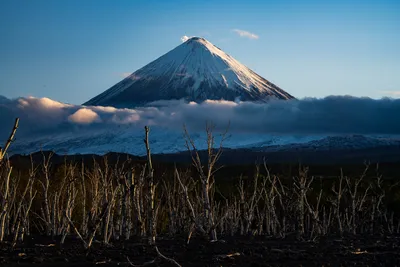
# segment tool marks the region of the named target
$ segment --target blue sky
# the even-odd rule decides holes
[[[251,1],[196,1],[133,1],[79,1],[71,0],[67,1],[41,0],[33,1],[1,0],[0,8],[0,94],[11,98],[21,96],[47,97],[63,102],[79,104],[102,92],[122,79],[124,74],[133,72],[181,43],[180,39],[183,35],[204,37],[238,60],[296,97],[323,97],[329,95],[349,95],[376,98],[387,96],[400,98],[400,1],[310,1]],[[257,39],[239,35],[234,28],[256,34]]]

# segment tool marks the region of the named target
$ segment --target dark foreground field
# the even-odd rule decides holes
[[[400,266],[400,235],[367,237],[361,235],[356,237],[327,237],[313,242],[309,241],[299,241],[294,237],[288,237],[281,239],[262,237],[230,237],[216,242],[194,239],[187,245],[183,238],[175,239],[168,238],[164,239],[159,239],[157,243],[160,251],[166,256],[174,259],[183,266]],[[146,245],[146,240],[136,240],[116,242],[106,247],[96,242],[88,253],[84,250],[79,240],[73,239],[67,240],[66,244],[61,248],[58,242],[45,237],[36,236],[27,238],[25,244],[20,244],[14,250],[10,250],[6,244],[2,244],[0,258],[0,266],[63,266],[138,266],[142,265],[151,266],[175,266],[163,260],[158,260],[152,264],[145,264],[158,257],[152,247]]]
[[[218,239],[215,243],[195,230],[189,244],[187,240],[196,219],[203,223],[203,206],[196,170],[191,170],[189,165],[178,165],[154,161],[155,175],[159,181],[155,200],[159,207],[158,216],[154,216],[158,232],[156,244],[160,252],[167,257],[173,259],[181,266],[400,266],[400,203],[398,175],[400,164],[392,163],[348,165],[344,167],[332,165],[314,165],[308,170],[295,166],[274,164],[260,170],[248,165],[228,165],[215,174],[215,189],[211,195]],[[148,245],[148,228],[150,217],[147,209],[149,200],[145,183],[148,179],[143,170],[138,178],[140,183],[132,183],[132,187],[125,187],[125,178],[129,182],[131,172],[136,168],[143,169],[144,159],[135,159],[126,162],[125,168],[110,154],[108,158],[109,163],[102,157],[73,158],[41,153],[28,157],[14,156],[10,162],[14,167],[8,197],[0,195],[3,205],[9,206],[4,213],[4,238],[0,244],[0,266],[179,266],[159,257],[154,246]],[[74,230],[75,225],[87,243],[90,232],[97,234],[90,249],[86,249]],[[46,157],[51,160],[51,171],[46,170]],[[191,187],[191,193],[185,201],[185,189]],[[178,174],[186,184],[179,186]],[[97,230],[91,231],[90,224],[97,224]],[[65,240],[61,242],[61,237],[51,238],[64,233]],[[49,211],[49,220],[44,212],[47,206]],[[47,180],[50,184],[49,189],[43,188]],[[196,206],[191,216],[190,204]],[[1,192],[5,191],[4,183],[0,183]],[[143,210],[135,203],[143,203]],[[108,210],[108,217],[103,215],[104,210]]]

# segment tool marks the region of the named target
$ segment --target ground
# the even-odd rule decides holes
[[[282,239],[263,237],[230,237],[224,238],[217,242],[211,242],[199,239],[192,239],[188,245],[183,238],[159,238],[157,242],[160,252],[166,256],[174,259],[183,266],[334,266],[400,266],[400,235],[367,237],[362,236],[354,237],[332,237],[311,241],[300,241],[293,237]],[[64,246],[60,247],[58,240],[54,241],[48,238],[37,236],[27,238],[26,242],[11,250],[9,244],[1,244],[0,266],[59,266],[120,266],[141,265],[156,258],[156,253],[152,247],[145,245],[145,240],[135,240],[116,242],[109,246],[105,246],[97,241],[89,252],[83,250],[80,240],[69,238]],[[168,262],[161,260],[148,266],[171,266]]]

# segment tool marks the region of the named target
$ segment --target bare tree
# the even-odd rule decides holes
[[[153,246],[157,254],[157,258],[154,260],[160,259],[168,262],[176,266],[180,267],[182,266],[172,259],[167,257],[160,252],[156,244],[156,240],[157,232],[156,234],[157,213],[159,206],[155,207],[155,194],[156,186],[154,182],[154,171],[151,158],[151,153],[149,141],[149,136],[150,128],[147,126],[145,126],[145,138],[144,140],[146,148],[147,154],[148,179],[147,179],[149,191],[148,208],[148,240],[149,245]],[[128,260],[130,263],[129,259]]]
[[[198,173],[199,177],[202,187],[202,192],[203,210],[205,222],[204,228],[210,233],[211,240],[216,241],[217,239],[217,235],[215,221],[214,216],[212,212],[212,206],[210,198],[211,186],[211,179],[213,176],[220,168],[216,168],[216,164],[220,157],[222,153],[223,149],[223,143],[227,137],[228,126],[226,130],[222,135],[220,143],[218,149],[215,149],[215,137],[213,133],[214,125],[208,122],[206,124],[207,146],[207,165],[203,167],[203,163],[201,159],[200,153],[197,149],[194,140],[190,136],[185,125],[184,130],[185,141],[186,147],[190,154],[192,158],[192,162],[195,168]]]
[[[51,151],[47,157],[43,151],[42,150],[42,155],[43,159],[42,168],[43,177],[44,178],[36,180],[42,185],[43,201],[42,212],[41,217],[42,215],[42,219],[46,224],[46,235],[49,236],[54,236],[55,234],[55,226],[53,223],[52,217],[52,213],[50,209],[51,205],[50,194],[50,188],[51,180],[50,175],[52,163],[51,164],[51,159],[54,153],[52,152]],[[55,206],[53,210],[54,212],[55,208]]]
[[[298,198],[298,217],[299,227],[298,232],[299,236],[303,236],[305,233],[305,215],[306,207],[305,202],[307,197],[307,193],[310,188],[311,184],[313,181],[314,177],[309,178],[308,175],[308,167],[305,167],[299,166],[299,176],[295,177],[294,182],[294,191]]]
[[[17,131],[19,124],[19,118],[16,118],[14,124],[14,126],[10,134],[10,135],[5,144],[4,147],[0,147],[0,167],[2,163],[11,144],[14,140],[16,131]]]
[[[255,174],[253,180],[253,187],[249,193],[246,189],[242,176],[240,179],[238,188],[240,199],[241,211],[242,217],[241,230],[241,234],[248,234],[250,230],[251,225],[255,217],[257,208],[263,195],[264,186],[259,186],[260,175],[259,171],[259,167],[257,164]]]
[[[343,171],[341,168],[340,173],[339,181],[337,189],[336,188],[336,183],[333,184],[331,189],[335,196],[334,198],[330,200],[331,202],[334,207],[334,212],[338,224],[339,230],[340,235],[343,235],[343,226],[342,217],[340,209],[345,188],[343,188],[343,182],[344,178]]]
[[[370,165],[369,163],[365,163],[365,168],[363,172],[360,177],[356,179],[346,176],[345,175],[345,179],[347,186],[347,191],[350,196],[351,200],[351,211],[350,215],[347,220],[353,234],[355,235],[357,231],[357,217],[358,213],[362,210],[365,203],[366,198],[371,187],[370,183],[361,196],[359,193],[359,188],[364,178],[365,178]]]
[[[11,231],[14,235],[12,245],[14,248],[18,241],[23,241],[26,232],[28,227],[28,218],[32,205],[34,199],[35,199],[38,190],[34,190],[33,187],[37,170],[37,167],[34,167],[32,157],[31,158],[31,167],[29,171],[29,177],[26,185],[19,201],[16,207],[14,214],[14,218],[11,224]]]
[[[2,242],[4,238],[6,229],[6,218],[8,217],[10,204],[10,178],[12,171],[12,165],[11,167],[9,163],[7,160],[5,171],[5,178],[3,184],[2,182],[1,190],[2,188],[0,197],[1,203],[0,224],[0,242]]]
[[[155,197],[155,192],[156,186],[154,183],[154,171],[151,157],[151,153],[149,141],[149,134],[150,128],[147,126],[145,126],[145,138],[144,140],[146,148],[147,158],[148,177],[147,178],[149,192],[148,209],[148,231],[149,239],[148,237],[149,244],[153,245],[155,244],[156,234],[156,224]]]
[[[202,224],[200,219],[197,215],[197,213],[193,204],[190,198],[189,193],[188,186],[184,184],[180,176],[180,174],[175,165],[175,176],[179,182],[183,192],[183,196],[187,205],[189,209],[189,215],[191,222],[191,224],[188,239],[188,244],[195,226],[197,230],[199,230],[202,234],[206,235],[207,233]]]
[[[16,118],[13,128],[8,139],[5,144],[3,148],[0,147],[0,168],[3,169],[2,166],[6,163],[6,167],[4,168],[5,176],[4,182],[2,184],[1,189],[0,200],[1,204],[0,223],[0,242],[2,242],[4,238],[5,232],[6,223],[6,219],[8,216],[10,204],[10,180],[12,172],[12,167],[8,161],[5,163],[3,162],[9,147],[14,140],[15,134],[18,128],[19,122],[19,118]]]

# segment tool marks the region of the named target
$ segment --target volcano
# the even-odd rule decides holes
[[[156,101],[163,100],[183,99],[187,101],[201,102],[206,100],[255,101],[264,102],[272,98],[286,100],[294,97],[262,77],[202,37],[192,37],[172,50],[145,66],[130,75],[104,92],[84,103],[84,105],[112,106],[120,108],[132,108]]]

